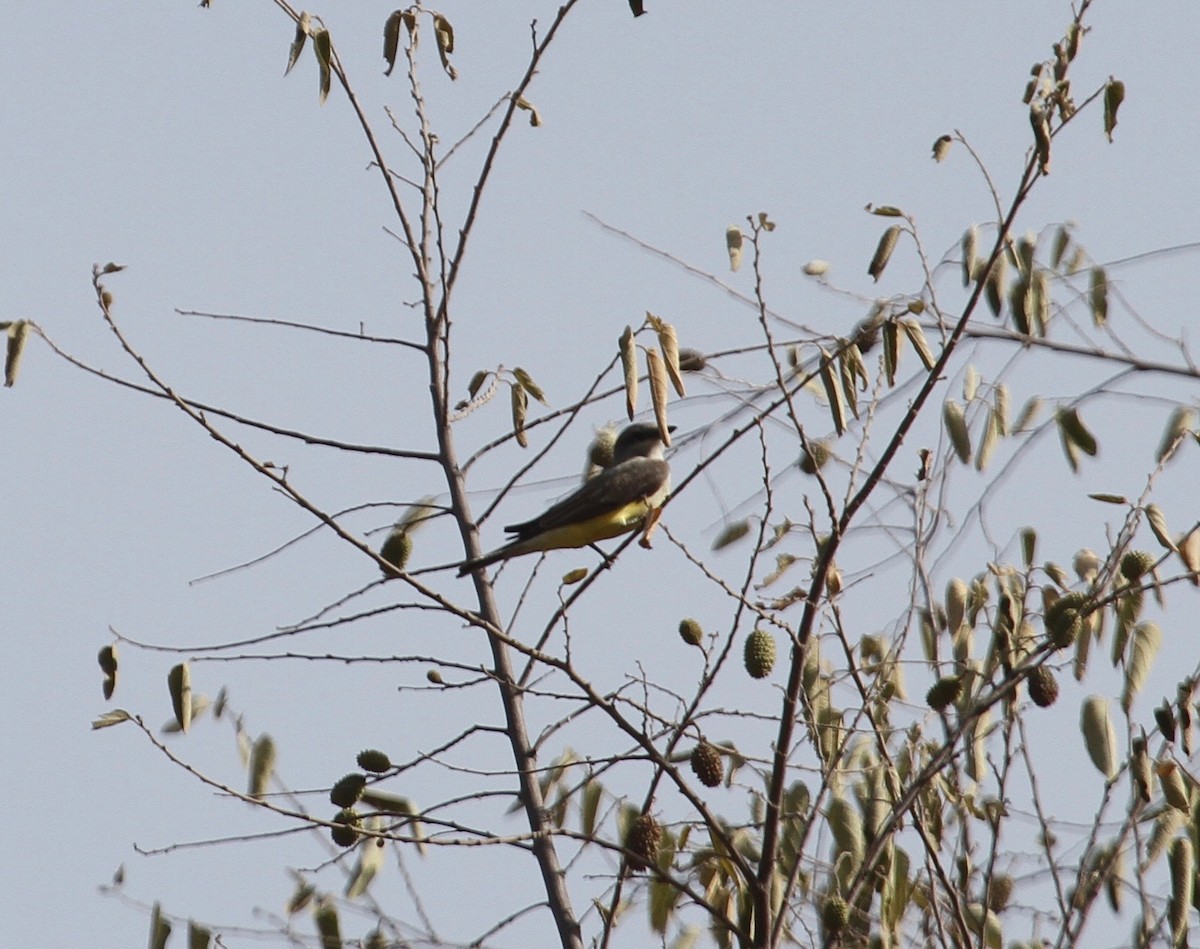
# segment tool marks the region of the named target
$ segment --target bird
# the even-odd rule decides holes
[[[587,546],[637,529],[652,522],[670,490],[670,467],[663,457],[664,445],[658,426],[646,423],[634,423],[623,429],[615,441],[612,462],[571,494],[531,520],[505,527],[506,532],[515,536],[506,544],[478,558],[468,560],[459,565],[458,577],[500,561],[528,553]]]

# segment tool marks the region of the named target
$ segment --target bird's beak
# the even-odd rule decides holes
[[[669,425],[667,428],[668,433],[672,433],[677,430],[677,426],[675,425]]]

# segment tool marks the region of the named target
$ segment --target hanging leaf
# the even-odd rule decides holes
[[[946,133],[935,140],[932,149],[932,156],[935,161],[939,163],[943,161],[947,155],[953,142],[952,137]]]
[[[1058,426],[1063,447],[1073,472],[1078,470],[1078,450],[1094,457],[1098,450],[1096,439],[1084,424],[1075,408],[1059,409],[1056,415],[1056,422]]]
[[[1098,266],[1091,269],[1089,301],[1095,327],[1103,327],[1107,320],[1108,309],[1107,282],[1105,269]]]
[[[1177,551],[1176,545],[1171,537],[1167,527],[1165,516],[1157,504],[1151,503],[1145,509],[1147,522],[1159,543],[1165,548],[1173,552]]]
[[[1004,292],[1007,279],[1007,270],[1008,266],[1007,255],[1002,251],[997,257],[987,274],[985,282],[985,296],[993,315],[999,317],[1003,307]]]
[[[528,372],[518,366],[513,371],[514,376],[522,388],[531,396],[544,405],[549,406],[542,389],[534,382]]]
[[[726,232],[726,242],[730,263],[731,271],[737,272],[741,266],[743,246],[743,232],[736,226],[730,226]]]
[[[652,404],[661,442],[670,448],[670,428],[667,418],[667,406],[669,398],[667,371],[657,348],[650,348],[646,350],[647,371],[651,393]]]
[[[433,18],[436,40],[440,59],[444,70],[451,80],[456,80],[457,72],[449,60],[449,55],[453,53],[455,44],[453,28],[448,19],[440,13],[434,13]]]
[[[515,101],[516,108],[530,112],[529,124],[533,127],[540,127],[543,123],[537,108],[521,95]]]
[[[10,387],[15,384],[21,359],[28,334],[29,324],[24,320],[17,320],[7,325],[7,340],[5,366],[5,386]]]
[[[841,346],[838,353],[843,395],[854,416],[858,418],[857,396],[859,383],[864,391],[868,388],[869,382],[865,364],[859,347],[853,342],[848,342]]]
[[[212,935],[211,931],[189,919],[188,930],[188,949],[209,949],[212,939]]]
[[[384,33],[384,46],[383,55],[387,64],[385,71],[385,76],[390,76],[395,66],[399,48],[400,28],[406,17],[406,11],[396,10],[391,13],[385,22]],[[410,24],[409,28],[410,36],[414,27]]]
[[[1173,456],[1181,440],[1191,429],[1195,423],[1195,412],[1188,406],[1178,406],[1172,412],[1155,455],[1155,461],[1161,464]]]
[[[734,543],[747,535],[751,529],[751,524],[748,518],[727,524],[713,541],[712,550],[719,550]]]
[[[915,319],[902,319],[898,321],[904,330],[905,334],[912,343],[927,371],[932,371],[936,362],[925,336],[923,329]]]
[[[875,206],[868,204],[866,210],[873,215],[887,217],[904,217],[904,213],[900,208],[891,205]]]
[[[889,387],[894,387],[902,349],[902,338],[900,334],[900,329],[895,320],[889,320],[882,325],[882,330],[884,349],[884,366],[885,374]]]
[[[681,374],[679,349],[676,331],[672,325],[655,317],[653,325],[658,338],[667,373],[674,388],[680,398],[686,397],[686,389]],[[647,317],[652,317],[648,312]]]
[[[901,230],[900,225],[892,225],[882,234],[868,268],[868,273],[877,283],[887,265],[897,243]],[[879,214],[883,209],[876,209],[874,213]]]
[[[260,800],[265,796],[275,766],[276,750],[272,737],[264,733],[255,741],[251,750],[249,762],[249,785],[248,796]]]
[[[961,241],[961,258],[962,282],[964,287],[969,286],[974,276],[978,263],[977,257],[978,229],[974,224],[965,231]]]
[[[1168,917],[1171,925],[1172,941],[1174,946],[1187,947],[1188,918],[1194,899],[1196,882],[1194,852],[1192,840],[1185,835],[1176,838],[1171,842],[1168,857],[1171,881],[1171,893],[1168,908]]]
[[[1061,226],[1057,229],[1051,252],[1050,261],[1051,267],[1057,271],[1061,264],[1067,250],[1070,245],[1071,237],[1070,233],[1066,226]]]
[[[1040,172],[1044,175],[1050,174],[1051,153],[1050,155],[1051,139],[1050,112],[1038,101],[1034,101],[1030,107],[1029,119],[1033,130],[1035,142],[1035,151]]]
[[[1007,436],[1009,432],[1009,393],[1006,385],[999,383],[993,388],[993,410],[998,432],[1002,436]]]
[[[313,914],[314,922],[321,940],[321,949],[337,949],[343,945],[340,930],[340,924],[336,905],[327,898],[323,898],[314,908]]]
[[[969,464],[971,459],[971,448],[968,430],[963,409],[953,399],[947,399],[943,408],[943,419],[953,447],[960,461],[964,464]]]
[[[168,677],[169,690],[176,721],[181,731],[186,733],[190,726],[192,707],[191,696],[190,671],[187,662],[174,666],[170,671]]]
[[[510,389],[513,430],[516,441],[523,448],[528,446],[528,437],[525,430],[525,426],[528,403],[528,396],[525,389],[519,385],[511,385]]]
[[[1033,396],[1024,404],[1012,429],[1013,432],[1019,433],[1028,430],[1039,414],[1042,406],[1042,401],[1038,396]]]
[[[1096,767],[1107,779],[1111,779],[1117,774],[1117,754],[1116,735],[1111,721],[1107,700],[1100,696],[1093,695],[1085,699],[1081,712],[1081,728],[1089,756]]]
[[[979,445],[975,458],[975,466],[978,471],[983,472],[998,440],[1000,434],[994,411],[989,409],[981,432]]]
[[[1117,112],[1125,96],[1125,83],[1110,77],[1105,87],[1104,98],[1104,129],[1109,141],[1112,142],[1113,138],[1112,134],[1117,124]]]
[[[319,102],[323,105],[328,97],[331,87],[331,64],[332,50],[330,33],[325,29],[321,29],[312,35],[314,52],[317,59],[320,73]]]
[[[634,335],[631,326],[627,325],[619,340],[619,349],[623,370],[625,387],[626,405],[628,418],[632,421],[635,415],[638,393],[638,371]]]
[[[304,48],[309,33],[310,23],[310,15],[306,12],[301,12],[296,27],[294,39],[290,47],[288,62],[285,71],[285,77],[292,70],[299,58]]]
[[[105,713],[92,721],[91,726],[93,730],[97,730],[113,726],[133,719],[133,716],[125,710],[121,709],[115,709]]]
[[[170,922],[163,916],[160,904],[156,902],[153,907],[150,922],[149,943],[149,949],[165,949],[172,930]]]
[[[1121,700],[1122,711],[1128,716],[1134,698],[1144,685],[1154,660],[1161,645],[1161,631],[1155,623],[1145,622],[1137,625],[1133,630],[1132,643],[1125,671],[1125,680]]]
[[[345,898],[353,900],[365,894],[371,882],[383,865],[383,848],[378,845],[380,841],[370,838],[365,838],[359,842],[357,849],[357,859],[350,873],[345,890]],[[380,830],[380,822],[378,818],[373,818],[367,823],[368,829]]]
[[[845,433],[845,417],[844,406],[839,379],[830,355],[822,346],[819,351],[821,359],[819,373],[829,404],[836,432],[839,436]]]

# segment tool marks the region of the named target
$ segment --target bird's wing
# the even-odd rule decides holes
[[[550,507],[538,517],[525,522],[505,527],[506,531],[516,535],[516,540],[525,540],[555,528],[592,519],[638,499],[653,496],[664,484],[669,475],[669,466],[666,461],[646,458],[634,458],[603,471],[566,498]]]

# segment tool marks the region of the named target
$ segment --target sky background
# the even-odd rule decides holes
[[[711,353],[755,336],[755,313],[726,293],[596,226],[589,213],[748,293],[750,273],[728,274],[724,228],[765,210],[778,225],[767,246],[768,297],[778,313],[823,333],[847,333],[876,295],[911,291],[920,271],[903,247],[877,286],[865,270],[885,221],[862,212],[867,203],[899,205],[914,216],[933,259],[954,248],[965,226],[994,217],[986,186],[962,147],[938,165],[928,155],[937,136],[960,129],[987,165],[1002,196],[1012,191],[1031,134],[1020,96],[1031,63],[1046,57],[1070,15],[1067,3],[727,4],[654,0],[636,21],[621,0],[585,0],[571,16],[528,94],[545,124],[515,128],[495,168],[456,303],[455,393],[478,367],[525,366],[557,407],[571,402],[612,356],[620,330],[651,310],[676,324],[682,343]],[[9,41],[0,63],[5,251],[0,257],[0,320],[30,318],[79,359],[134,379],[94,305],[91,265],[113,260],[129,269],[108,279],[121,327],[181,394],[285,426],[358,442],[431,449],[418,358],[408,351],[178,316],[176,309],[263,316],[411,339],[418,335],[407,255],[383,229],[395,224],[342,91],[319,108],[312,55],[282,77],[293,27],[271,3],[154,1],[101,5],[3,5]],[[124,863],[129,895],[180,914],[257,925],[251,906],[279,913],[291,886],[283,865],[311,866],[323,857],[306,837],[143,859],[131,850],[273,828],[246,807],[218,801],[127,727],[94,733],[88,725],[104,708],[95,656],[115,629],[137,640],[186,647],[256,635],[305,617],[376,576],[371,562],[325,535],[308,539],[254,569],[196,585],[188,581],[260,556],[309,529],[310,520],[168,405],[116,389],[70,367],[32,339],[16,387],[0,392],[0,476],[5,492],[0,583],[7,671],[0,739],[5,765],[0,940],[6,945],[142,946],[147,918],[97,890]],[[1096,261],[1112,261],[1197,240],[1200,71],[1193,63],[1200,8],[1186,1],[1143,5],[1097,2],[1073,73],[1077,100],[1114,74],[1128,86],[1113,145],[1105,143],[1098,108],[1055,141],[1052,173],[1027,206],[1018,232],[1068,221]],[[213,694],[224,683],[252,735],[268,730],[281,745],[280,774],[296,788],[321,787],[351,768],[358,747],[415,748],[442,713],[444,694],[419,690],[426,666],[353,667],[197,663],[196,689]],[[1109,514],[1079,500],[1087,490],[1138,494],[1171,403],[1197,400],[1188,386],[1155,380],[1134,400],[1098,399],[1084,415],[1117,445],[1073,478],[1048,437],[992,503],[1003,534],[1027,523],[1044,525],[1044,555],[1066,563],[1077,546],[1103,547]],[[458,139],[519,79],[528,58],[530,20],[551,21],[554,3],[446,3],[457,37],[455,84],[427,57],[423,88],[443,144]],[[390,524],[403,504],[439,488],[435,470],[395,461],[350,457],[234,429],[258,456],[288,465],[296,483],[328,509],[387,502],[346,519],[362,535]],[[677,663],[679,602],[662,603],[638,550],[618,569],[626,598],[603,631],[576,630],[577,658],[606,682],[640,658]],[[391,6],[357,1],[319,9],[385,149],[403,165],[383,107],[412,114],[403,74],[383,77],[379,34]],[[1127,309],[1170,335],[1189,332],[1196,254],[1155,256],[1111,271]],[[303,642],[312,651],[433,653],[479,663],[479,640],[413,617]],[[124,648],[116,703],[158,723],[171,717],[164,675],[177,656]],[[1011,381],[1016,405],[1035,390],[1052,399],[1095,382],[1094,365],[1031,359]],[[477,894],[478,918],[448,922],[447,939],[471,939],[504,909],[485,872],[458,854],[430,858]],[[720,468],[678,513],[702,551],[742,496],[723,489]],[[236,786],[243,780],[228,730],[207,721],[179,750]],[[1171,593],[1164,689],[1197,663],[1186,622],[1197,601],[1190,588]],[[535,478],[576,473],[591,428],[620,418],[616,399],[588,411]],[[1161,503],[1176,531],[1194,523],[1194,444],[1163,478]],[[475,137],[442,179],[449,220],[462,216],[485,137]],[[463,456],[508,426],[503,398],[456,427]],[[534,513],[568,482],[517,491],[483,536]],[[712,417],[722,386],[710,380],[674,416],[684,432]],[[1068,763],[1050,784],[1083,766],[1072,697],[1060,717]],[[938,581],[978,570],[982,548],[963,545],[939,561]],[[495,486],[523,460],[510,448],[481,464],[474,487]],[[460,556],[449,531],[431,529],[416,557],[435,564]],[[800,267],[823,258],[844,295],[822,290]],[[764,379],[763,361],[730,363],[728,374]],[[428,801],[440,790],[429,777],[405,792]],[[653,601],[653,635],[629,616]],[[964,470],[968,493],[983,482]]]

